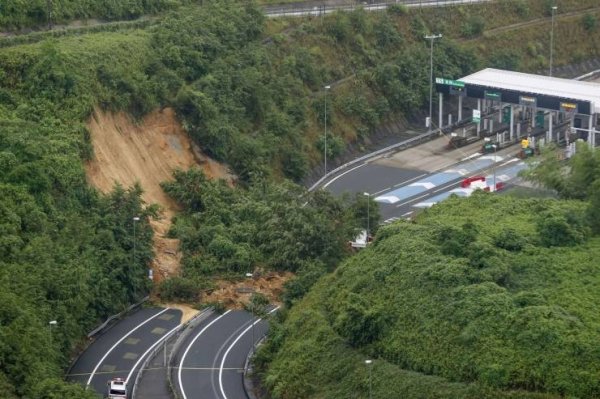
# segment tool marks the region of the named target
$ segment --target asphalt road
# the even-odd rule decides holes
[[[524,164],[516,162],[514,156],[519,147],[511,147],[500,151],[496,154],[480,154],[483,140],[459,149],[449,150],[445,147],[449,139],[442,137],[408,150],[386,155],[348,169],[331,178],[323,187],[336,195],[359,193],[368,193],[377,202],[382,221],[390,221],[395,219],[412,217],[415,212],[447,198],[452,192],[460,196],[470,195],[469,191],[460,189],[459,184],[466,177],[483,174],[488,176],[488,185],[493,186],[492,171],[497,168],[498,181],[506,182],[514,178],[520,169],[524,168]]]
[[[268,322],[254,317],[250,313],[243,311],[228,311],[221,315],[213,314],[197,326],[194,333],[188,335],[185,342],[179,345],[180,349],[176,356],[178,366],[173,379],[182,399],[247,399],[243,384],[243,373],[246,359],[253,346],[253,338],[255,343],[268,332]]]
[[[136,371],[147,353],[181,323],[182,314],[180,310],[159,308],[143,308],[122,320],[97,338],[81,355],[76,361],[66,378],[70,381],[87,385],[102,395],[106,394],[108,381],[117,377],[126,379],[128,383],[128,390],[131,391]]]

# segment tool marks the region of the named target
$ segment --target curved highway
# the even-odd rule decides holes
[[[108,381],[114,378],[122,378],[127,381],[128,390],[131,391],[133,381],[141,363],[147,354],[158,345],[180,326],[182,315],[180,310],[165,308],[143,308],[123,319],[97,338],[80,356],[75,362],[67,376],[67,380],[80,383],[87,386],[101,394],[106,395]]]
[[[518,146],[509,147],[494,154],[481,154],[482,141],[458,149],[446,150],[448,138],[442,137],[407,150],[381,156],[349,169],[331,178],[322,187],[337,195],[347,192],[355,193],[366,192],[378,202],[380,212],[383,221],[392,221],[396,219],[411,217],[418,209],[428,207],[454,194],[461,196],[469,196],[472,190],[460,188],[459,183],[466,177],[477,175],[484,175],[489,186],[493,186],[493,176],[496,175],[496,181],[505,183],[515,178],[520,170],[525,168],[525,163],[513,156],[518,150]]]
[[[253,346],[268,332],[268,322],[252,315],[245,311],[227,311],[221,315],[213,314],[196,327],[193,334],[189,335],[179,346],[179,352],[175,355],[177,366],[174,370],[173,380],[180,395],[184,399],[247,399],[243,381],[244,368],[248,354],[252,351]]]

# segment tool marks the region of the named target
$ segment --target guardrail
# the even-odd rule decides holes
[[[178,398],[176,391],[174,391],[171,379],[171,363],[173,354],[176,350],[185,330],[194,323],[199,322],[209,315],[212,311],[211,309],[206,309],[196,315],[185,323],[180,325],[178,329],[174,331],[166,338],[165,338],[163,343],[154,348],[144,361],[140,367],[140,370],[136,376],[132,390],[132,399],[137,399],[139,383],[143,375],[145,369],[147,369],[149,364],[161,350],[166,350],[166,346],[175,338],[177,339],[170,351],[169,357],[166,363],[167,382],[172,393]]]
[[[586,80],[586,79],[595,77],[596,75],[600,75],[600,69],[596,70],[574,78],[574,80]]]
[[[129,312],[137,307],[141,306],[144,303],[149,300],[149,296],[146,296],[139,302],[130,306],[121,312],[117,314],[111,316],[103,323],[95,329],[91,331],[91,332],[87,334],[87,338],[91,338],[107,327],[109,323],[118,318]]]
[[[436,129],[432,131],[424,133],[420,135],[389,146],[355,159],[340,166],[332,170],[322,177],[309,188],[308,191],[313,191],[326,181],[326,180],[335,175],[339,172],[351,166],[396,149],[405,149],[429,140],[433,137],[440,134],[440,129]]]
[[[384,10],[393,5],[415,8],[432,7],[441,7],[458,5],[475,4],[494,1],[495,0],[388,0],[375,2],[370,0],[368,1],[361,1],[349,2],[345,4],[327,5],[323,0],[323,4],[304,8],[296,8],[292,5],[269,6],[264,8],[265,13],[267,17],[306,16],[318,16],[332,13],[338,11],[352,11],[358,8],[362,8],[367,11],[375,11]]]
[[[207,309],[188,321],[185,325],[185,328],[179,331],[177,340],[174,344],[168,359],[167,366],[167,378],[169,389],[175,399],[180,399],[181,397],[176,387],[174,386],[172,378],[173,367],[172,365],[174,360],[175,354],[179,353],[179,348],[182,344],[185,339],[191,331],[195,328],[197,324],[204,320],[207,317],[214,312],[213,308],[209,308]]]

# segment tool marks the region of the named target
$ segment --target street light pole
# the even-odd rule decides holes
[[[424,38],[431,41],[430,52],[430,85],[429,108],[429,117],[428,132],[431,132],[432,118],[432,106],[433,84],[433,46],[434,40],[442,37],[442,34],[435,35],[426,35]]]
[[[136,256],[136,224],[140,219],[138,216],[134,216],[136,217],[133,217],[133,262],[132,266],[133,270],[135,270]],[[135,283],[133,285],[133,298],[135,302],[135,300],[136,294]]]
[[[370,229],[370,193],[365,192],[363,193],[366,197],[367,195],[367,229],[366,240],[365,244],[368,244]]]
[[[555,11],[557,10],[557,6],[552,6],[551,10],[552,14],[552,16],[551,21],[552,19],[551,28],[551,38],[550,61],[549,76],[551,76],[552,78],[553,72],[553,55],[554,35],[554,29]]]
[[[251,307],[252,319],[251,323],[252,335],[252,344],[253,352],[255,349],[255,338],[254,325],[255,320],[253,296],[251,296]],[[246,273],[246,277],[248,278],[252,278],[254,274],[250,273]],[[252,288],[252,294],[254,294],[254,290]]]
[[[136,216],[137,217],[133,217],[133,263],[135,267],[136,255],[136,221],[137,223],[140,219],[140,218]]]
[[[49,321],[49,329],[51,337],[52,337],[52,327],[57,325],[57,320],[53,320]]]
[[[325,94],[325,102],[324,106],[325,110],[324,123],[325,127],[324,128],[325,132],[324,133],[324,176],[327,175],[327,106],[328,92],[330,88],[330,85],[328,85],[324,87],[326,91]]]
[[[494,144],[492,146],[494,149],[494,154],[493,173],[493,189],[494,193],[497,189],[496,178],[496,171],[497,153],[497,146],[498,145]]]
[[[366,361],[365,359],[365,364],[366,364],[369,370],[369,399],[372,399],[372,365],[373,361],[371,359],[367,359]]]

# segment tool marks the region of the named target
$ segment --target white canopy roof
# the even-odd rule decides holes
[[[519,91],[523,92],[569,98],[584,101],[589,101],[592,109],[594,113],[600,113],[600,83],[588,82],[538,75],[488,68],[459,79],[459,80],[465,83],[502,89]]]

